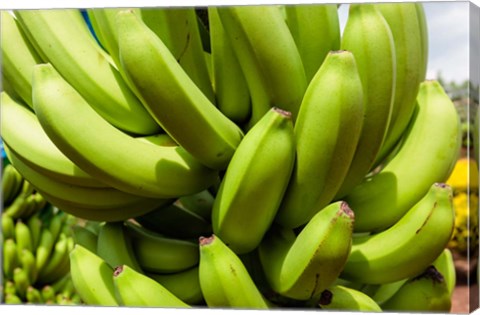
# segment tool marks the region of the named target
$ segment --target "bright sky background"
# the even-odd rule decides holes
[[[448,82],[452,80],[459,83],[469,79],[469,2],[458,2],[428,2],[424,3],[424,7],[427,19],[429,34],[429,59],[427,75],[428,80],[437,78],[438,72]],[[339,9],[339,15],[342,31],[348,16],[348,5],[342,5]]]

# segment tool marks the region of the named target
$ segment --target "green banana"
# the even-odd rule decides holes
[[[76,225],[72,227],[72,236],[74,240],[75,244],[78,244],[90,251],[96,253],[97,248],[98,236],[98,235],[94,233],[90,230],[83,226],[77,225]]]
[[[46,304],[50,303],[51,305],[55,299],[55,292],[52,286],[51,286],[47,284],[42,287],[40,291],[42,297]]]
[[[274,221],[286,227],[294,228],[306,223],[314,214],[331,202],[340,187],[347,173],[354,154],[362,125],[364,109],[362,87],[354,56],[349,51],[336,51],[328,54],[319,70],[310,83],[303,99],[295,126],[296,152],[296,161],[290,181],[277,215]]]
[[[425,81],[421,83],[417,101],[416,109],[408,128],[403,137],[401,146],[396,154],[380,172],[368,177],[360,184],[353,189],[344,199],[355,211],[356,220],[355,225],[355,232],[381,231],[395,224],[429,189],[433,183],[447,181],[460,151],[461,137],[459,117],[454,105],[439,83],[435,81]]]
[[[201,289],[207,306],[211,308],[223,307],[227,307],[249,309],[268,309],[267,303],[250,276],[247,270],[240,259],[219,237],[213,235],[209,237],[199,237],[199,244],[200,257],[199,266],[199,280]]]
[[[426,76],[428,67],[429,45],[428,25],[423,4],[419,2],[416,3],[417,16],[420,29],[421,33],[421,40],[422,46],[421,55],[422,59],[421,66],[421,77],[423,82],[426,78]]]
[[[65,272],[64,265],[66,264],[68,265],[69,254],[69,250],[68,246],[69,238],[64,234],[60,234],[57,241],[53,247],[52,252],[47,263],[39,271],[38,278],[38,282],[44,284],[50,283],[54,282],[63,276],[64,276]]]
[[[24,214],[28,207],[28,205],[25,201],[26,197],[24,194],[19,194],[14,200],[8,207],[7,206],[3,212],[4,213],[13,218],[19,218]]]
[[[1,127],[2,139],[5,145],[21,159],[26,164],[43,174],[61,182],[82,186],[99,187],[106,187],[107,185],[86,173],[70,160],[57,148],[46,134],[34,113],[29,110],[20,103],[14,100],[7,93],[3,92],[1,94],[2,113],[1,118]]]
[[[272,229],[259,246],[259,255],[262,266],[269,283],[274,291],[284,296],[298,300],[310,300],[332,285],[340,274],[350,252],[353,228],[354,214],[345,202],[336,202],[329,205],[317,213],[305,226],[297,236],[292,230],[286,228]]]
[[[80,297],[87,305],[102,306],[119,306],[115,296],[115,289],[113,279],[113,269],[103,260],[95,254],[86,249],[77,243],[69,255],[70,263],[71,277],[76,291]]]
[[[22,186],[23,182],[23,178],[19,172],[10,164],[8,164],[3,166],[2,173],[2,203],[4,207],[12,202],[18,194]],[[5,112],[2,111],[2,118]]]
[[[216,97],[216,105],[223,114],[238,124],[242,124],[246,122],[250,116],[251,110],[250,95],[248,85],[234,50],[226,33],[217,12],[217,8],[211,5],[208,9],[209,30],[211,49],[212,80]]]
[[[4,241],[7,239],[16,237],[15,236],[15,223],[12,217],[6,213],[4,211],[1,216],[2,232],[3,239]]]
[[[17,252],[20,258],[23,249],[28,249],[26,250],[32,251],[33,249],[32,238],[31,232],[27,225],[21,220],[17,220],[15,223],[15,239],[17,246]]]
[[[195,213],[176,204],[170,204],[140,216],[134,218],[141,225],[146,228],[169,237],[183,239],[193,239],[212,232],[212,228],[211,223]]]
[[[29,286],[27,289],[26,294],[26,298],[27,302],[34,304],[43,304],[44,302],[40,292],[38,289],[32,286]]]
[[[38,215],[38,211],[37,213],[29,218],[28,219],[27,224],[31,232],[32,240],[32,252],[35,253],[36,249],[37,248],[40,241],[41,233],[43,226],[43,222]],[[40,194],[36,192],[35,197],[36,195],[40,196]]]
[[[95,112],[77,92],[59,74],[50,64],[43,64],[35,66],[33,76],[34,88],[33,93],[35,100],[34,108],[40,123],[49,137],[62,152],[81,168],[113,187],[123,191],[141,196],[157,198],[167,198],[194,193],[203,190],[212,184],[217,176],[216,172],[203,166],[181,147],[158,146],[140,141],[123,133],[111,125]],[[99,133],[104,136],[98,138]]]
[[[280,9],[275,6],[261,5],[259,6],[230,6],[218,7],[217,11],[227,36],[240,64],[248,86],[251,98],[251,117],[248,128],[254,125],[271,107],[276,106],[292,113],[292,118],[295,122],[300,105],[307,86],[307,82],[300,54],[290,31]]]
[[[100,227],[97,240],[96,254],[109,264],[113,268],[122,265],[126,265],[138,272],[142,272],[138,262],[133,252],[132,242],[124,226],[123,222],[105,222]]]
[[[51,10],[14,10],[14,13],[22,28],[34,46],[46,56],[46,61],[53,64],[57,70],[87,101],[101,116],[114,126],[129,133],[146,135],[157,133],[161,129],[126,84],[112,63],[110,58],[95,41],[78,9],[53,9]]]
[[[36,267],[36,260],[34,255],[30,250],[26,249],[22,249],[21,254],[20,252],[19,258],[20,264],[22,269],[26,271],[29,281],[29,283],[34,284],[37,280],[38,275],[38,271]]]
[[[442,274],[434,267],[430,266],[421,274],[405,282],[402,286],[392,297],[382,304],[382,309],[385,311],[394,311],[431,312],[449,312],[451,308],[452,303],[449,290]]]
[[[362,292],[354,289],[339,285],[335,285],[330,287],[322,292],[318,304],[319,308],[327,310],[338,311],[346,311],[353,312],[351,311],[372,312],[381,312],[382,310],[378,304],[370,297]]]
[[[2,10],[1,15],[1,41],[2,63],[2,74],[9,83],[13,89],[30,108],[33,108],[31,83],[32,77],[31,77],[33,66],[43,61],[32,46],[12,14],[8,11]]]
[[[44,266],[46,265],[49,258],[51,254],[55,244],[55,240],[52,233],[48,228],[44,228],[41,232],[40,239],[39,243],[36,249],[35,255],[36,259],[36,267],[38,271],[43,270]]]
[[[113,280],[116,296],[121,305],[138,307],[142,306],[155,307],[166,307],[187,308],[191,307],[174,295],[159,283],[153,279],[131,268],[127,265],[121,265],[116,267],[113,274]]]
[[[134,12],[126,10],[117,13],[117,30],[122,68],[126,75],[136,94],[142,101],[151,114],[162,127],[174,140],[203,164],[211,168],[219,170],[225,169],[243,136],[241,129],[216,108],[188,76],[165,45]],[[158,73],[163,73],[159,78]]]
[[[15,295],[16,293],[16,288],[14,283],[13,280],[9,279],[9,280],[4,281],[3,294],[10,294]]]
[[[22,298],[22,300],[25,299],[26,295],[27,289],[33,283],[30,283],[30,279],[29,279],[27,271],[23,269],[20,267],[16,267],[13,271],[13,278],[18,296]]]
[[[420,84],[425,79],[422,70],[424,68],[422,54],[422,46],[421,31],[417,15],[416,7],[417,3],[385,3],[375,5],[387,22],[392,32],[395,49],[396,71],[394,99],[391,116],[391,120],[383,143],[377,155],[375,164],[381,163],[383,159],[387,156],[397,143],[406,129],[414,111],[416,98]]]
[[[274,219],[291,175],[295,159],[295,141],[291,113],[275,107],[267,112],[247,133],[235,152],[223,178],[213,205],[212,216],[212,223],[213,233],[220,238],[237,254],[247,253],[258,247],[264,235],[269,228]]]
[[[206,62],[204,56],[204,51],[198,22],[195,7],[167,8],[158,8],[144,8],[140,9],[140,15],[142,20],[163,42],[185,72],[208,99],[215,105],[215,97],[212,84],[209,76]]]
[[[14,239],[10,238],[5,239],[3,243],[2,258],[3,273],[7,279],[13,279],[14,270],[20,266],[19,256],[17,250],[17,245]]]
[[[336,4],[311,4],[309,5],[284,5],[286,16],[286,22],[292,34],[301,57],[305,72],[307,82],[310,82],[320,67],[329,52],[338,50],[340,47],[340,25]]]
[[[132,240],[133,250],[140,266],[145,272],[164,273],[174,273],[188,269],[198,264],[199,258],[198,245],[192,241],[170,238],[164,236],[160,234],[146,229],[131,221],[126,221],[125,223],[128,233]]]
[[[453,232],[454,222],[454,211],[452,203],[452,189],[449,185],[436,183],[432,185],[427,193],[393,226],[382,232],[354,237],[350,255],[341,274],[342,278],[368,284],[380,284],[398,281],[418,274],[431,264],[442,252],[449,240]]]
[[[454,260],[452,252],[449,248],[445,248],[443,251],[432,264],[443,277],[448,289],[451,298],[452,297],[456,284],[456,269]]]
[[[194,267],[174,274],[167,274],[147,273],[147,276],[153,279],[159,283],[181,300],[187,304],[192,305],[201,305],[204,303],[203,294],[201,290],[199,279],[199,266]]]
[[[396,71],[395,48],[392,33],[388,24],[377,8],[372,4],[351,4],[349,10],[349,15],[342,37],[341,48],[352,52],[355,58],[364,91],[364,119],[356,151],[347,174],[337,194],[337,198],[342,198],[361,182],[370,170],[384,141],[390,122],[395,94],[396,78]]]

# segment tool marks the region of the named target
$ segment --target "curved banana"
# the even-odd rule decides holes
[[[187,308],[191,307],[181,300],[159,283],[153,279],[133,269],[127,265],[120,265],[114,269],[113,280],[116,296],[120,302],[121,305],[138,307],[142,306],[155,307],[174,307]]]
[[[140,216],[134,218],[141,225],[146,228],[169,237],[183,239],[195,239],[206,234],[212,233],[212,228],[211,223],[192,211],[175,204],[170,204]]]
[[[127,232],[123,222],[106,222],[101,225],[97,238],[96,254],[109,264],[112,268],[116,268],[117,266],[126,265],[138,272],[142,272],[138,262],[133,251],[131,238]]]
[[[445,248],[439,256],[432,264],[443,277],[449,292],[451,298],[456,285],[456,269],[454,260],[452,252],[449,248]]]
[[[108,186],[97,179],[86,173],[64,155],[49,138],[43,129],[34,113],[29,110],[24,106],[10,97],[5,91],[0,94],[2,107],[1,124],[1,132],[4,145],[11,149],[22,161],[43,174],[59,181],[77,185],[91,187],[105,187]]]
[[[339,285],[334,285],[323,291],[318,302],[318,307],[322,309],[336,311],[346,311],[353,312],[351,311],[372,312],[381,312],[382,310],[378,304],[374,300],[364,293],[358,290]]]
[[[38,271],[36,267],[36,260],[34,255],[32,251],[29,250],[24,248],[21,252],[19,256],[20,265],[22,269],[26,271],[29,281],[29,283],[34,284],[37,280],[38,275]]]
[[[47,262],[50,256],[55,245],[55,240],[52,233],[48,228],[44,228],[41,232],[40,239],[39,243],[36,249],[35,255],[36,261],[36,267],[39,271],[43,269]]]
[[[14,238],[9,238],[4,240],[3,244],[2,257],[2,261],[3,273],[7,279],[13,279],[13,275],[15,268],[20,266],[17,249],[17,245]]]
[[[424,69],[422,51],[423,47],[421,31],[417,14],[416,3],[384,3],[375,5],[387,22],[392,32],[395,47],[396,73],[394,99],[390,122],[384,142],[377,155],[375,164],[381,163],[383,159],[387,156],[397,143],[406,129],[414,111],[416,98],[419,89],[420,83],[424,81],[424,74],[421,69]]]
[[[8,82],[12,88],[30,108],[33,108],[32,97],[32,74],[33,66],[43,61],[32,46],[13,15],[4,9],[1,13],[1,40],[2,64],[2,74]]]
[[[354,154],[362,125],[364,109],[362,87],[354,56],[351,52],[344,51],[330,52],[319,70],[310,83],[303,99],[295,126],[296,158],[294,169],[286,192],[276,217],[275,221],[285,227],[294,228],[306,223],[312,216],[331,202],[340,187],[347,173]]]
[[[273,290],[281,295],[298,300],[308,300],[317,296],[324,290],[331,286],[340,274],[350,252],[353,228],[354,214],[345,202],[337,202],[331,204],[320,211],[309,221],[297,236],[292,230],[285,228],[273,230],[267,235],[260,245],[259,250],[259,257],[266,276]]]
[[[181,147],[159,146],[143,142],[131,137],[115,128],[106,121],[68,84],[49,63],[35,66],[33,79],[34,85],[35,111],[42,127],[55,145],[72,161],[87,172],[94,175],[102,181],[120,190],[141,196],[157,198],[169,198],[198,192],[210,186],[215,180],[217,176],[216,172],[202,165]]]
[[[177,273],[167,274],[147,273],[147,277],[148,276],[158,282],[173,294],[187,304],[192,305],[201,305],[204,303],[203,294],[201,290],[199,279],[199,266],[194,267]]]
[[[212,235],[212,236],[199,238],[200,255],[199,270],[199,276],[200,286],[207,306],[212,308],[221,307],[225,307],[255,309],[268,309],[267,303],[250,276],[247,270],[240,259],[219,237]]]
[[[380,284],[398,281],[419,274],[435,260],[442,252],[449,240],[453,232],[454,222],[454,211],[452,203],[452,190],[450,186],[436,183],[432,185],[429,190],[396,224],[384,231],[374,234],[354,237],[350,255],[341,274],[342,278],[368,284]]]
[[[425,81],[421,83],[417,101],[417,107],[397,153],[381,171],[367,178],[347,195],[345,199],[355,212],[356,219],[355,226],[355,232],[381,231],[395,224],[430,188],[433,183],[446,181],[454,166],[460,151],[461,140],[460,123],[458,114],[453,103],[437,81]]]
[[[18,194],[20,190],[24,180],[20,173],[16,170],[14,166],[9,164],[3,166],[1,176],[2,174],[2,203],[4,208],[12,202]],[[4,115],[2,111],[2,116]]]
[[[185,72],[208,99],[213,104],[215,104],[215,95],[205,59],[201,35],[196,13],[196,8],[192,7],[184,7],[178,8],[172,7],[168,8],[162,7],[154,8],[140,8],[140,15],[142,20],[163,42]]]
[[[391,30],[385,19],[373,4],[351,4],[349,10],[349,15],[342,37],[341,48],[352,52],[355,58],[363,88],[365,112],[362,128],[355,153],[348,172],[342,185],[337,194],[337,198],[341,198],[350,192],[369,172],[384,141],[390,122],[395,94],[396,78],[396,66],[395,47]]]
[[[249,124],[251,128],[271,107],[276,106],[292,113],[292,118],[294,122],[307,86],[307,82],[300,54],[281,11],[278,7],[265,5],[255,6],[226,6],[217,8],[220,19],[240,64],[248,86],[251,98],[251,118]]]
[[[320,67],[329,52],[338,50],[340,47],[340,25],[336,4],[312,4],[310,5],[288,5],[284,6],[286,17],[286,22],[292,34],[301,57],[305,72],[307,82],[310,82]]]
[[[115,290],[113,280],[113,269],[103,260],[95,254],[89,251],[80,245],[76,244],[69,255],[70,261],[70,273],[76,291],[79,295],[84,303],[95,306],[119,306],[115,296]]]
[[[53,247],[52,252],[47,263],[38,272],[38,282],[43,284],[52,283],[59,279],[66,274],[69,270],[69,268],[65,268],[65,266],[69,267],[69,243],[71,238],[62,233],[59,235],[58,239]]]
[[[226,33],[217,12],[217,8],[211,5],[208,9],[209,30],[211,47],[212,78],[216,99],[216,105],[223,114],[238,124],[242,124],[246,122],[250,116],[251,111],[250,96],[248,85],[234,50]]]
[[[15,284],[17,294],[22,300],[25,299],[26,295],[27,288],[31,285],[30,280],[29,280],[27,271],[20,267],[16,267],[13,271],[13,280]]]
[[[32,236],[30,230],[27,225],[21,220],[17,220],[15,223],[15,240],[17,247],[17,251],[19,258],[21,255],[21,253],[23,249],[28,249],[26,250],[33,251]]]
[[[1,230],[3,238],[3,242],[4,241],[10,238],[14,238],[15,234],[15,225],[14,220],[11,216],[4,212],[1,215]]]
[[[134,12],[127,10],[117,13],[117,30],[122,68],[126,75],[136,94],[146,106],[151,114],[169,135],[188,152],[206,166],[219,170],[225,169],[243,136],[243,132],[236,124],[221,113],[208,99],[195,84],[177,62],[172,54],[165,45]]]
[[[160,128],[141,103],[135,96],[124,81],[117,70],[112,64],[111,59],[95,41],[78,9],[52,9],[50,10],[14,10],[14,14],[33,45],[47,57],[45,61],[52,63],[57,70],[87,101],[101,116],[114,126],[129,133],[145,135],[159,132]]]
[[[451,308],[452,302],[447,284],[443,276],[434,266],[429,266],[424,272],[417,276],[406,281],[398,291],[389,299],[381,305],[382,309],[385,311],[390,311],[429,312],[449,312]]]
[[[213,233],[220,238],[238,255],[252,251],[258,246],[274,219],[291,175],[295,159],[295,144],[293,126],[290,113],[277,108],[272,108],[249,130],[235,152],[223,178],[213,205],[212,216],[212,223]]]
[[[198,264],[199,258],[198,245],[192,241],[170,238],[164,236],[158,233],[146,229],[131,221],[126,221],[126,230],[132,240],[133,250],[140,266],[145,272],[162,273],[176,273],[190,268]]]

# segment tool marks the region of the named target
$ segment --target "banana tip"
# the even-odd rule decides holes
[[[332,292],[328,290],[324,290],[321,294],[319,301],[319,305],[329,305],[331,302],[333,297],[333,293]]]
[[[287,111],[282,109],[278,107],[273,107],[273,110],[282,115],[286,117],[287,118],[291,118],[292,114],[290,111]]]
[[[340,206],[341,211],[349,217],[353,219],[354,217],[354,212],[350,207],[347,202],[343,201],[342,202]]]
[[[207,245],[213,242],[215,238],[215,236],[213,235],[209,236],[211,237],[207,237],[201,236],[199,238],[199,244],[200,246]]]
[[[115,277],[121,274],[123,270],[123,265],[121,265],[114,268],[114,274],[113,272],[114,277]]]

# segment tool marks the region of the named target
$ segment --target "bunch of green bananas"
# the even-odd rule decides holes
[[[336,4],[285,6],[234,6],[208,7],[200,19],[195,8],[103,8],[86,10],[96,36],[91,33],[79,10],[20,10],[2,13],[3,80],[1,129],[6,151],[13,165],[50,203],[72,215],[95,224],[97,229],[75,228],[76,245],[70,252],[71,279],[82,301],[91,305],[186,307],[201,305],[211,307],[258,308],[302,307],[342,310],[371,310],[394,309],[400,305],[410,310],[449,310],[450,302],[444,271],[434,266],[451,238],[454,222],[451,187],[444,183],[453,169],[461,144],[460,119],[453,104],[438,81],[425,79],[428,59],[427,21],[421,3],[364,4],[350,4],[348,20],[341,34]],[[381,306],[364,288],[401,282],[397,300]],[[421,291],[427,292],[425,300],[416,304],[405,300]]]
[[[2,264],[3,268],[2,299],[6,304],[19,304],[23,303],[40,304],[79,304],[81,301],[76,293],[70,278],[69,254],[74,244],[70,229],[77,219],[53,207],[32,186],[11,164],[6,164],[2,172],[3,211],[1,219],[2,227]]]

